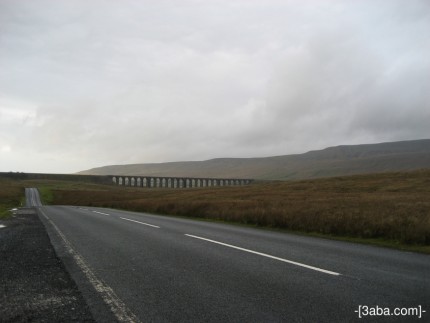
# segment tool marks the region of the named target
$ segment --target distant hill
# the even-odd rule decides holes
[[[195,161],[141,164],[117,165],[100,167],[80,172],[77,174],[92,175],[136,175],[159,176],[194,177],[231,178],[246,178],[274,180],[304,179],[337,176],[394,171],[405,171],[426,168],[430,168],[430,139],[394,142],[374,144],[336,146],[300,154],[258,158],[220,158],[203,161]]]

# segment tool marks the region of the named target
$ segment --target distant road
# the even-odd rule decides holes
[[[26,202],[26,206],[32,206],[37,207],[42,206],[42,203],[41,203],[38,190],[34,188],[26,188],[25,191]]]
[[[93,311],[101,322],[115,318],[119,321],[169,322],[361,322],[358,314],[377,314],[377,307],[400,312],[405,308],[421,308],[422,322],[430,321],[430,256],[381,248],[275,232],[225,224],[99,208],[60,206],[44,206],[38,208],[56,249],[80,287]],[[28,205],[40,206],[37,191],[29,188],[26,192]],[[398,321],[409,321],[417,317],[411,315],[398,317]],[[364,316],[367,320],[383,318]],[[108,308],[115,314],[109,317]]]

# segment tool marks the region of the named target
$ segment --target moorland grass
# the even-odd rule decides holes
[[[430,251],[430,169],[420,171],[351,176],[299,181],[259,182],[248,186],[234,187],[221,187],[186,189],[152,189],[51,181],[40,181],[25,184],[39,187],[48,197],[46,201],[53,204],[107,207],[136,211],[223,221],[330,237],[340,237],[356,242],[363,241],[400,248]]]

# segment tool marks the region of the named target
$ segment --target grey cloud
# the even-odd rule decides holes
[[[131,1],[5,1],[0,6],[0,116],[4,114],[8,102],[15,102],[15,108],[26,112],[26,117],[0,122],[1,145],[12,147],[0,168],[7,171],[21,157],[31,152],[39,170],[45,167],[75,171],[105,164],[191,160],[230,156],[243,157],[287,154],[334,145],[429,137],[429,114],[430,46],[427,40],[430,9],[426,1],[332,1],[328,2],[312,1],[233,1]]]
[[[292,151],[299,151],[343,143],[354,143],[417,138],[425,138],[429,136],[430,113],[429,84],[430,79],[429,58],[422,53],[429,53],[427,46],[415,48],[411,55],[411,48],[387,56],[384,46],[384,39],[377,38],[370,40],[365,38],[367,32],[352,22],[343,24],[341,29],[324,24],[315,26],[315,33],[298,45],[287,51],[268,85],[267,106],[261,106],[262,111],[268,109],[271,113],[267,114],[257,111],[256,126],[248,128],[248,134],[243,136],[243,143],[250,146],[259,141],[266,141],[277,149],[283,148]],[[408,20],[402,16],[404,25],[387,31],[389,35],[399,33],[407,33],[413,38],[412,30],[416,31],[416,23],[411,16]],[[393,42],[397,44],[398,40],[394,38]],[[389,46],[395,46],[388,40]]]

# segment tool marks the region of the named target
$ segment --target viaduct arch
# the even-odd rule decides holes
[[[196,178],[174,177],[146,176],[134,176],[112,175],[110,177],[113,184],[120,186],[155,188],[191,188],[206,187],[229,186],[239,186],[248,185],[254,181],[251,179],[230,179],[208,178]]]

